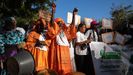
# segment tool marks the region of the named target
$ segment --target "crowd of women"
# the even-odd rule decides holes
[[[25,33],[24,29],[17,27],[16,26],[16,21],[14,17],[10,17],[5,20],[5,26],[4,26],[2,31],[0,34],[0,54],[1,52],[0,58],[1,62],[4,62],[7,58],[16,54],[17,54],[17,51],[7,51],[7,48],[11,47],[13,44],[13,48],[16,47],[22,48],[29,51],[32,54],[35,61],[35,73],[39,72],[46,69],[50,69],[55,71],[59,75],[70,75],[72,72],[77,71],[85,73],[87,75],[95,75],[93,64],[91,57],[91,53],[89,47],[89,43],[92,41],[98,41],[97,34],[95,31],[95,25],[97,25],[96,21],[92,21],[91,26],[92,29],[86,30],[85,24],[79,24],[78,27],[76,27],[75,22],[75,16],[77,13],[78,12],[77,9],[74,9],[73,12],[73,16],[72,23],[68,26],[66,26],[65,21],[64,23],[63,19],[59,18],[54,19],[53,16],[56,7],[53,3],[52,10],[52,17],[50,22],[48,24],[43,17],[39,17],[39,19],[33,23],[32,27],[25,35]],[[76,67],[75,64],[75,60],[76,62]],[[73,56],[71,55],[75,55],[75,57]],[[23,44],[21,43],[26,42]]]

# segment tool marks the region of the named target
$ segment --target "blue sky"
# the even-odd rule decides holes
[[[70,12],[72,12],[73,8],[76,7],[80,10],[79,11],[78,13],[81,17],[83,19],[84,17],[93,18],[97,20],[104,18],[110,18],[111,16],[110,12],[111,10],[112,5],[113,3],[116,7],[117,6],[121,4],[126,5],[133,5],[133,0],[56,0],[56,2],[55,2],[57,6],[55,15],[55,19],[56,17],[60,17],[63,18],[66,23],[67,21],[67,14],[68,10]]]

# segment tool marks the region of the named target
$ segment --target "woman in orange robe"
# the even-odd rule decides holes
[[[36,72],[46,69],[48,69],[48,58],[47,60],[48,52],[48,47],[50,44],[50,40],[47,40],[47,36],[44,34],[47,34],[43,32],[44,29],[46,24],[44,20],[45,19],[41,19],[37,21],[37,24],[36,24],[34,29],[29,33],[27,37],[25,49],[29,50],[32,54],[34,58],[35,62],[35,70]]]
[[[61,18],[58,18],[54,20],[56,21],[48,25],[48,35],[51,39],[51,44],[49,48],[49,65],[50,69],[54,70],[60,75],[70,75],[70,74],[72,71],[72,67],[70,58],[69,45],[69,41],[70,41],[74,38],[76,37],[76,28],[74,24],[73,23],[68,27],[67,28],[64,22]]]

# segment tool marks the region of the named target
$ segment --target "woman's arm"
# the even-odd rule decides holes
[[[82,42],[76,42],[76,46],[80,46],[84,44],[87,44],[91,42],[90,40],[86,40]]]

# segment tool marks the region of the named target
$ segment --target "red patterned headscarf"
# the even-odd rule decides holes
[[[98,22],[94,20],[91,22],[91,25],[98,25],[100,23],[96,23]]]

